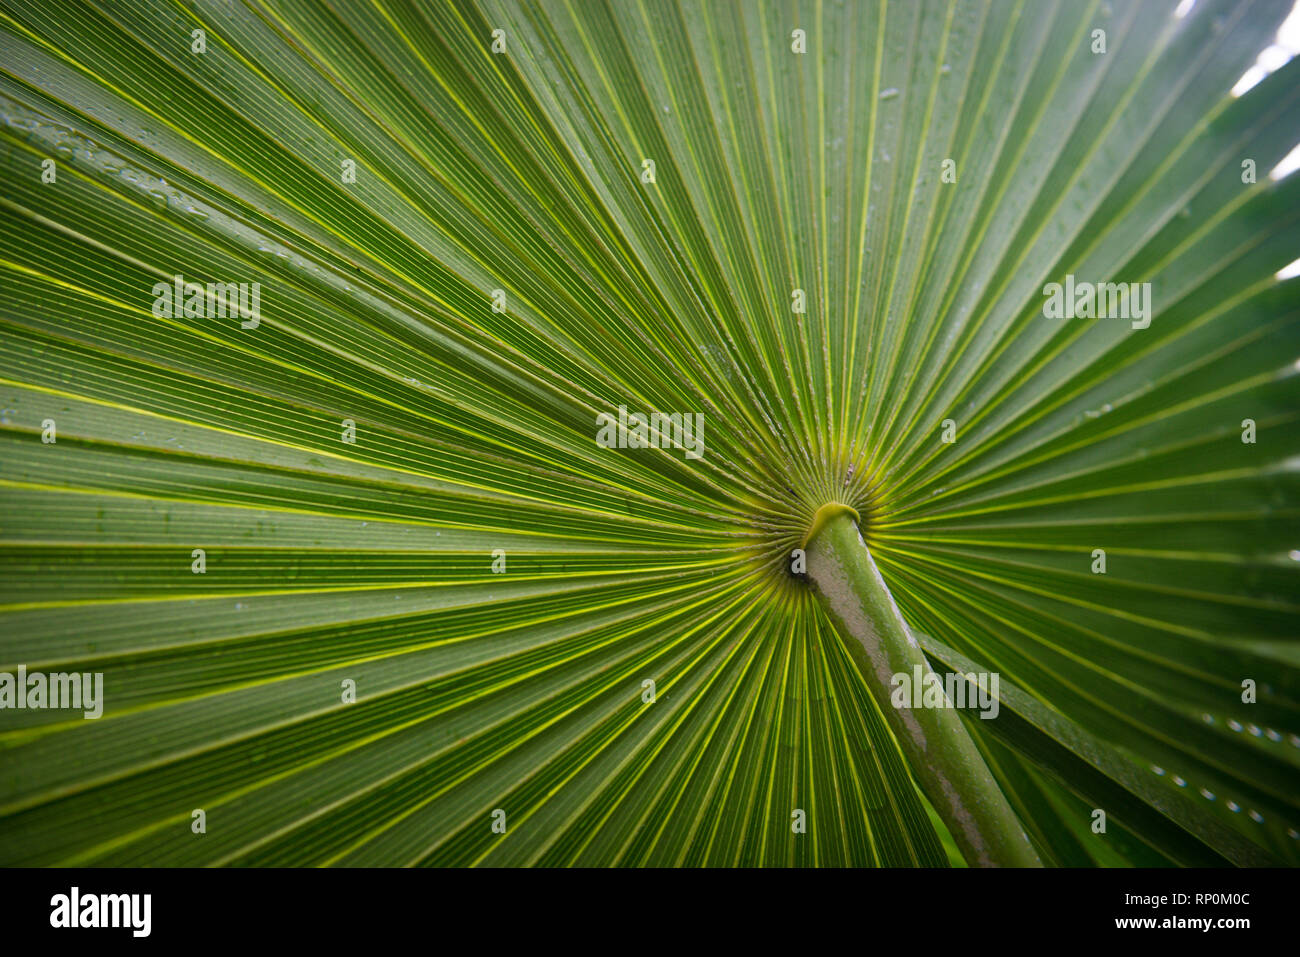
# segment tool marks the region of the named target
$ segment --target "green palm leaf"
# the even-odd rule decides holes
[[[788,571],[821,505],[850,504],[879,573],[936,668],[1001,674],[1003,716],[964,722],[995,782],[1047,863],[1300,863],[1300,659],[1296,653],[1300,285],[1274,276],[1300,253],[1300,179],[1266,176],[1300,139],[1300,65],[1293,61],[1237,99],[1228,93],[1287,13],[1281,0],[1200,1],[1183,17],[1168,3],[568,3],[72,2],[0,1],[0,289],[1,670],[104,673],[104,716],[38,708],[0,711],[0,862],[38,864],[942,864],[959,856],[853,654],[808,581]],[[1043,288],[1065,278],[1151,283],[1152,322],[1045,318]],[[704,414],[704,450],[600,447],[595,422],[619,410]],[[157,315],[155,284],[260,283],[260,316]],[[1104,835],[1088,827],[1098,807],[1113,821]]]

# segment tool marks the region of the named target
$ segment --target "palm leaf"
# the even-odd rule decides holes
[[[953,849],[840,630],[789,562],[823,504],[850,504],[881,575],[936,666],[996,670],[1007,684],[1005,720],[967,722],[991,773],[1045,860],[1061,863],[1296,863],[1300,858],[1300,659],[1295,655],[1299,285],[1274,276],[1300,253],[1300,178],[1265,175],[1300,139],[1300,65],[1292,62],[1237,99],[1228,93],[1287,12],[1281,0],[1200,1],[1183,17],[1168,3],[536,3],[104,2],[0,2],[0,112],[6,192],[0,199],[1,670],[104,673],[104,717],[44,709],[0,712],[0,862],[36,864],[945,864]],[[1044,318],[1042,290],[1065,276],[1152,284],[1152,324]],[[704,413],[706,451],[601,448],[592,423],[618,410]],[[174,278],[261,284],[261,320],[156,315],[154,286]],[[1117,820],[1106,835],[1087,827],[1097,806]]]

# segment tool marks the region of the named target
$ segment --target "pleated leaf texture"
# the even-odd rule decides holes
[[[1296,864],[1300,859],[1300,658],[1297,654],[1300,284],[1275,275],[1300,255],[1300,178],[1267,175],[1300,140],[1300,62],[1292,61],[1237,98],[1229,91],[1275,34],[1289,1],[1169,2],[428,2],[0,0],[0,444],[0,671],[102,675],[102,714],[35,706],[0,710],[0,863],[36,865],[940,865],[960,862],[839,635],[792,556],[824,503],[852,505],[880,572],[935,668],[1000,675],[1000,715],[965,723],[1046,863],[1069,865]],[[1100,293],[1053,310],[1050,285],[1131,284],[1130,317]],[[637,422],[656,413],[688,423],[636,448]],[[601,443],[621,409],[632,440]]]

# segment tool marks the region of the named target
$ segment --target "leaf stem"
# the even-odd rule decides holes
[[[895,708],[890,700],[894,674],[913,676],[918,665],[922,675],[931,673],[927,659],[910,632],[855,523],[856,512],[834,502],[820,509],[807,540],[807,571],[901,747],[916,778],[970,864],[978,866],[1043,866],[1020,822],[982,758],[955,708]]]

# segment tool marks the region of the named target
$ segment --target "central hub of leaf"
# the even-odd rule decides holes
[[[830,502],[821,506],[815,514],[812,522],[802,541],[801,546],[805,548],[829,521],[840,515],[848,514],[856,523],[861,524],[861,517],[857,510],[848,505],[837,502]]]

